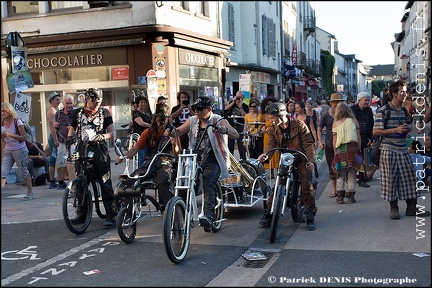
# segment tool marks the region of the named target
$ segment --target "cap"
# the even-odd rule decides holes
[[[343,100],[342,96],[338,93],[332,93],[330,98],[329,102],[339,101],[343,101]]]
[[[61,96],[56,92],[55,91],[50,93],[48,99],[50,103],[52,99],[58,96],[59,97]]]
[[[374,96],[371,101],[371,104],[377,103],[379,101],[378,97]]]
[[[370,96],[368,92],[361,92],[357,94],[357,101],[361,100],[362,98],[366,97],[370,98]]]

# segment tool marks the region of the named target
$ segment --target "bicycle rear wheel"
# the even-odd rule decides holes
[[[279,185],[277,191],[277,193],[274,198],[273,201],[275,201],[274,206],[273,215],[272,213],[271,230],[269,243],[274,243],[276,239],[279,222],[281,216],[285,191],[285,186],[283,185]]]
[[[186,210],[186,206],[184,202],[181,197],[172,197],[167,204],[164,215],[164,232],[163,236],[165,249],[169,259],[174,263],[177,264],[183,261],[187,253],[190,242],[190,226],[186,218]]]
[[[224,203],[223,198],[223,192],[219,182],[218,184],[217,182],[216,189],[216,197],[215,202],[216,204],[214,212],[214,219],[212,227],[212,232],[217,232],[221,229],[223,220]]]
[[[134,201],[130,201],[130,204],[126,207],[121,208],[118,214],[116,223],[118,234],[122,241],[128,244],[133,242],[136,235],[136,212],[134,208]]]
[[[62,209],[63,215],[64,220],[67,227],[71,232],[78,235],[84,233],[88,227],[91,221],[92,215],[92,210],[93,206],[90,192],[83,184],[83,179],[79,177],[75,178],[69,183],[64,192]]]

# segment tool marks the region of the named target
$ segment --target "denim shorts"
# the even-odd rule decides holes
[[[9,150],[5,150],[3,151],[3,155],[1,163],[1,177],[3,178],[7,178],[8,174],[9,174],[14,163],[15,161],[16,163],[19,171],[23,171],[22,172],[23,179],[26,179],[31,176],[28,170],[28,161],[29,163],[28,151],[27,147],[23,147],[23,148],[16,150],[11,151]]]

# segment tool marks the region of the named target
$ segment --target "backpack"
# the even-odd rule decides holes
[[[33,180],[33,186],[40,186],[45,185],[48,181],[49,183],[49,173],[47,172],[45,173],[44,173],[35,177]]]
[[[26,140],[24,140],[28,143],[33,143],[34,141],[32,132],[30,127],[27,122],[26,122],[21,119],[22,122],[25,130],[25,136]],[[14,119],[14,123],[16,130],[16,134],[20,135],[19,134],[18,127],[17,121],[18,123],[18,118],[16,118]]]

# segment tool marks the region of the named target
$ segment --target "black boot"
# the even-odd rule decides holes
[[[390,202],[390,219],[394,219],[395,220],[400,219],[400,216],[398,210],[398,200],[395,200]]]
[[[260,226],[264,227],[266,228],[270,226],[272,218],[272,214],[271,216],[270,211],[269,209],[265,209],[263,217],[260,220]]]
[[[307,230],[312,231],[316,229],[316,227],[314,221],[314,213],[309,211],[310,210],[306,210],[306,228]]]
[[[204,227],[204,231],[206,232],[210,232],[212,231],[213,219],[213,211],[210,211],[210,210],[205,213],[206,215],[199,218],[199,222],[202,227]]]
[[[405,215],[408,216],[415,216],[424,217],[428,217],[430,216],[430,212],[428,211],[421,210],[417,208],[417,199],[408,199],[407,201],[406,199],[407,206]]]

